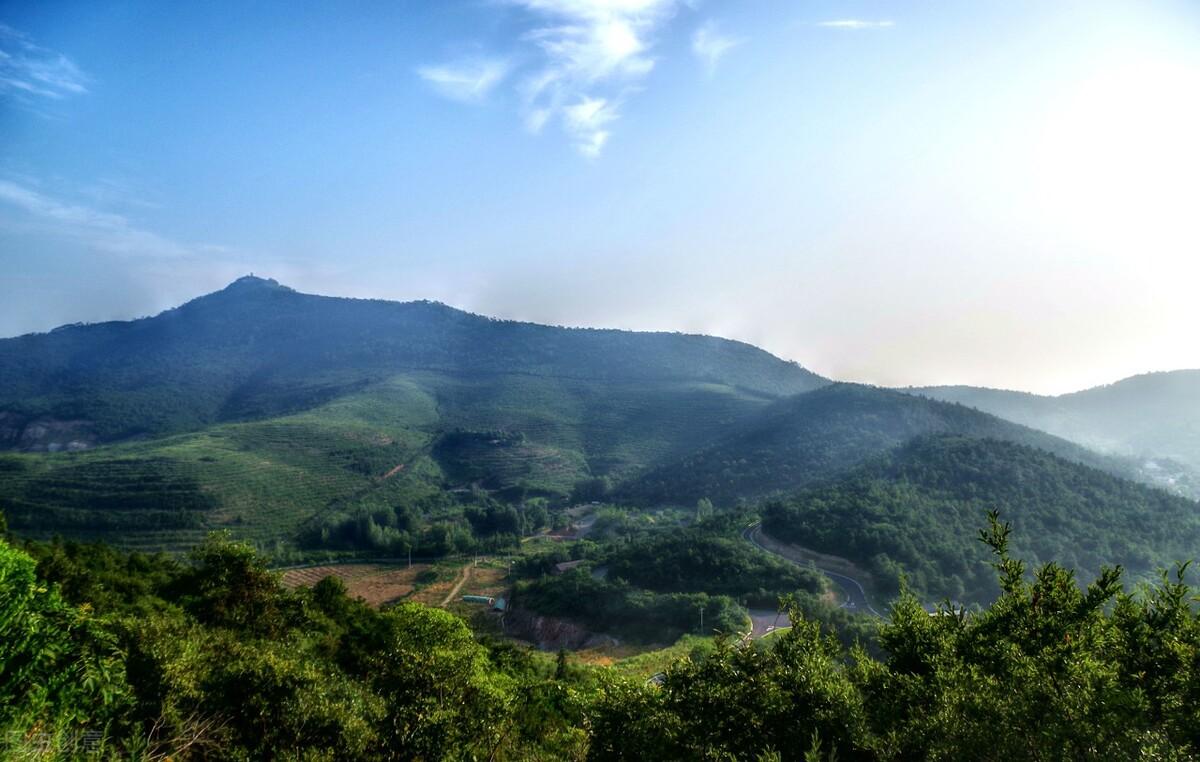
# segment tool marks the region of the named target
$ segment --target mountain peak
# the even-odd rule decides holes
[[[253,273],[240,277],[221,290],[227,292],[231,292],[255,290],[275,290],[292,291],[292,289],[282,285],[274,279],[257,277]]]

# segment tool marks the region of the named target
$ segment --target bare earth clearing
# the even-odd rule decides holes
[[[415,578],[422,572],[430,568],[430,564],[414,564],[411,568],[377,564],[340,564],[286,570],[282,576],[283,584],[289,588],[312,586],[327,576],[337,577],[344,582],[351,597],[362,597],[370,606],[379,607],[406,598],[416,590]]]

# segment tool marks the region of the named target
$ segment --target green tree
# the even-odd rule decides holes
[[[85,608],[72,607],[36,577],[34,559],[0,539],[0,749],[15,756],[23,747],[42,748],[53,754],[72,756],[81,752],[77,744],[88,734],[105,734],[128,706],[129,698],[123,667],[113,634]]]

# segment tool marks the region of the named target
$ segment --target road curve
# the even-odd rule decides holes
[[[881,614],[871,606],[862,584],[857,580],[849,576],[817,567],[817,570],[826,576],[842,590],[845,597],[840,607],[856,612],[866,612],[882,618]],[[742,533],[743,538],[761,550],[798,565],[796,561],[772,550],[761,543],[758,539],[758,535],[761,531],[761,522],[757,522],[746,527]]]

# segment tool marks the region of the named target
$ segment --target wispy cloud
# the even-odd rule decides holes
[[[693,35],[691,45],[693,53],[704,65],[710,75],[714,72],[721,58],[730,51],[746,41],[742,38],[737,38],[725,35],[720,32],[715,21],[710,20],[697,29]]]
[[[611,125],[619,118],[621,102],[656,65],[652,53],[656,32],[676,12],[679,0],[508,0],[536,17],[537,25],[525,35],[525,40],[535,45],[542,55],[541,66],[522,83],[527,126],[537,133],[549,122],[557,120],[580,152],[587,157],[596,157],[609,139]]]
[[[478,102],[510,76],[513,61],[521,62],[522,71],[515,85],[525,126],[536,135],[551,125],[559,126],[582,156],[596,158],[606,146],[626,100],[639,90],[641,81],[653,70],[656,60],[653,52],[658,34],[681,6],[691,6],[691,0],[495,0],[497,4],[519,14],[518,22],[525,26],[514,41],[515,48],[506,57],[468,59],[445,65],[420,66],[416,73],[442,95],[462,102]],[[713,65],[735,42],[721,37],[702,40],[704,56]]]
[[[176,241],[140,227],[123,215],[102,211],[88,206],[61,201],[42,192],[10,180],[0,180],[0,203],[24,212],[34,223],[52,234],[77,241],[95,250],[113,254],[167,258],[179,258],[227,251],[222,247],[204,244],[189,244]]]
[[[563,117],[567,130],[576,137],[576,147],[586,156],[592,157],[598,156],[608,139],[610,133],[606,127],[618,118],[617,104],[601,97],[595,98],[585,96],[581,101],[565,107],[563,111]]]
[[[511,66],[506,59],[467,59],[453,63],[418,67],[417,74],[427,82],[440,94],[448,98],[462,102],[479,102],[485,99],[489,93],[507,77]]]
[[[894,21],[888,20],[838,19],[840,20],[833,20],[818,22],[817,26],[822,27],[853,31],[872,29],[888,28],[894,26]]]
[[[26,34],[0,23],[0,94],[61,100],[69,96],[86,93],[88,79],[75,63],[63,54],[37,45]]]

